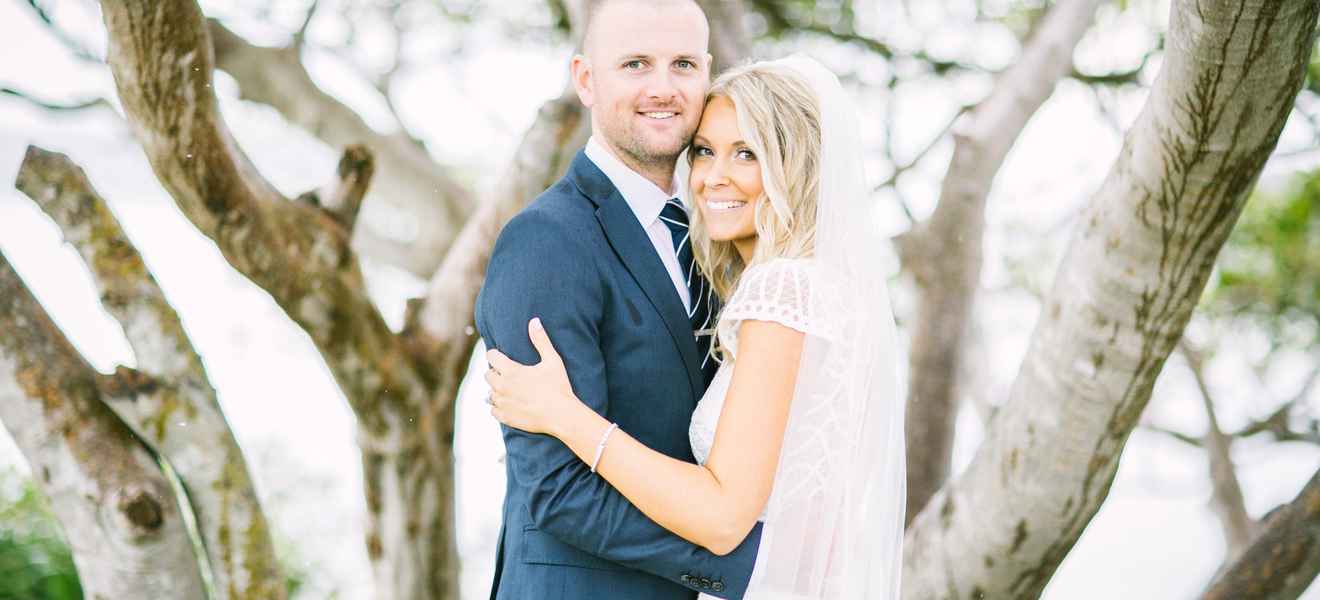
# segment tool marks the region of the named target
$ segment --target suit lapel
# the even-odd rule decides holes
[[[608,179],[583,153],[579,153],[570,170],[579,189],[597,205],[596,216],[614,251],[647,297],[650,303],[662,319],[686,367],[694,399],[702,397],[703,378],[691,324],[671,280],[647,234],[642,228],[635,214],[621,195]]]

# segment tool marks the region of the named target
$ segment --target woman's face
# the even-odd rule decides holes
[[[754,218],[754,205],[763,197],[763,184],[758,159],[744,142],[738,126],[736,108],[730,99],[715,96],[707,105],[692,143],[692,165],[689,183],[697,208],[700,212],[707,235],[714,241],[732,241],[746,260],[750,255],[750,250],[755,247],[756,233]]]

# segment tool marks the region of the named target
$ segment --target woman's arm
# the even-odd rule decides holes
[[[612,432],[596,471],[647,516],[674,533],[717,554],[725,554],[737,547],[751,530],[768,501],[778,463],[801,356],[805,334],[777,323],[749,320],[739,325],[739,354],[710,455],[704,467],[675,459],[650,449],[621,430]],[[532,367],[521,366],[496,352],[487,354],[495,374],[488,374],[494,397],[493,415],[512,427],[548,433],[562,440],[577,456],[590,465],[609,422],[572,396],[571,388],[562,382],[551,383],[559,359],[543,330],[535,321],[529,334],[543,361]]]

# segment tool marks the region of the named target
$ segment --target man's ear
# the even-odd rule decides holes
[[[705,56],[708,73],[713,78],[713,65],[714,67],[713,59],[713,55],[708,52]]]
[[[573,57],[570,66],[570,76],[576,92],[582,104],[588,109],[592,108],[594,101],[594,94],[592,87],[593,70],[589,61],[585,56],[578,54]]]

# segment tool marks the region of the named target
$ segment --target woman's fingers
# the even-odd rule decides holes
[[[508,372],[501,372],[494,368],[487,370],[483,377],[491,391],[492,395],[500,395],[507,392],[509,387],[514,384]]]
[[[496,370],[502,373],[507,373],[522,365],[509,358],[500,351],[492,349],[487,351],[486,356],[488,364]]]
[[[556,363],[560,362],[560,358],[546,332],[539,318],[533,318],[529,323],[529,338],[535,348],[540,356],[543,362],[548,360]]]

